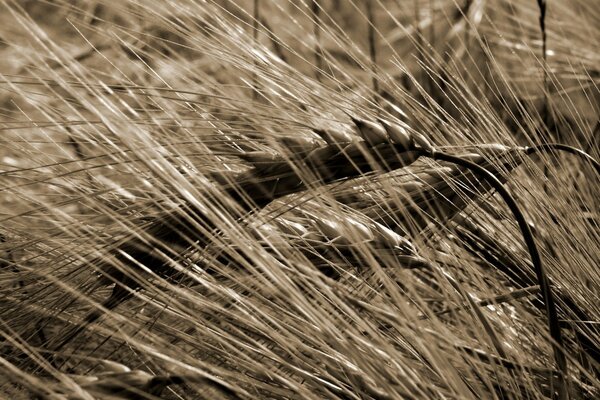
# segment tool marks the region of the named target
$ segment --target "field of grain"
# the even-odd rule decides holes
[[[0,3],[0,399],[594,399],[600,396],[600,268],[600,3],[596,0],[52,0],[7,0]]]

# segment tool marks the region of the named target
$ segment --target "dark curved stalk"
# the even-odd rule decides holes
[[[580,149],[570,146],[562,144],[556,143],[548,143],[530,147],[525,147],[525,154],[530,155],[540,152],[547,151],[555,151],[553,152],[561,151],[569,153],[577,156],[584,160],[588,161],[595,169],[598,174],[600,174],[600,164],[597,160],[587,153]]]
[[[529,252],[531,259],[544,300],[548,322],[548,326],[553,343],[552,344],[555,360],[558,369],[562,374],[562,378],[566,379],[568,375],[567,364],[567,359],[562,349],[564,348],[556,306],[550,283],[545,271],[536,243],[528,223],[515,200],[499,180],[488,170],[475,163],[450,154],[442,153],[434,151],[429,153],[424,151],[422,155],[436,160],[449,162],[466,168],[476,173],[486,179],[502,197],[513,214],[519,225]],[[559,384],[559,394],[560,398],[567,398],[566,389],[562,383]]]

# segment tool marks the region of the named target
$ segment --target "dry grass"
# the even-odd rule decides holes
[[[600,124],[597,8],[590,2],[413,1],[253,1],[101,2],[90,0],[46,2],[8,1],[0,5],[0,88],[0,293],[0,393],[9,398],[88,399],[179,398],[349,398],[596,398],[600,395],[599,264],[600,255],[597,128]],[[571,146],[551,146],[550,140]]]

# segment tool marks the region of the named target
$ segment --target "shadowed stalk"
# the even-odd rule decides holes
[[[311,9],[313,21],[313,33],[315,42],[313,51],[315,60],[315,79],[320,83],[321,79],[323,68],[323,59],[321,45],[321,28],[320,9],[319,0],[311,0]]]
[[[420,0],[414,0],[413,4],[414,10],[415,29],[414,30],[416,38],[417,55],[418,63],[418,71],[421,78],[419,83],[423,88],[426,93],[431,93],[432,89],[432,85],[426,69],[426,57],[425,59],[426,42],[423,31],[421,28],[421,13]]]
[[[551,112],[549,105],[548,65],[547,60],[547,38],[545,22],[546,12],[546,0],[537,0],[540,13],[539,16],[539,24],[542,42],[542,68],[543,78],[542,87],[543,96],[542,113],[542,120],[543,124],[542,131],[542,140],[548,142],[552,141],[553,137],[550,126],[551,122],[550,116]],[[549,170],[547,165],[544,165],[544,176],[548,178]],[[549,189],[547,183],[544,181],[544,192],[548,193]]]
[[[366,6],[368,25],[368,43],[370,59],[371,70],[372,76],[372,87],[374,94],[374,100],[377,105],[378,103],[379,89],[379,85],[377,71],[377,48],[375,26],[375,19],[373,7],[373,0],[366,0]]]
[[[434,24],[435,16],[435,8],[434,1],[436,0],[429,0],[429,9],[431,21],[430,26],[430,35],[429,44],[431,44],[431,46],[435,47],[436,42],[436,38],[435,23]]]
[[[542,48],[542,61],[543,83],[542,89],[543,91],[543,100],[542,119],[545,125],[544,131],[549,135],[548,139],[553,139],[550,130],[550,124],[551,122],[550,117],[549,96],[548,74],[547,51],[547,37],[545,20],[547,8],[546,0],[537,0],[540,13],[539,16],[539,25],[541,34]]]
[[[568,398],[568,374],[567,361],[564,351],[565,346],[563,342],[559,320],[551,285],[544,268],[542,262],[536,243],[528,223],[515,200],[496,177],[484,168],[473,162],[451,155],[434,151],[433,153],[424,153],[423,155],[439,161],[444,161],[456,164],[472,170],[489,182],[501,196],[508,206],[516,219],[524,237],[543,297],[546,309],[547,321],[550,333],[553,340],[552,344],[556,365],[561,374],[560,380],[558,383],[559,396],[562,400]]]
[[[275,34],[271,26],[265,18],[261,18],[260,23],[268,36],[272,46],[275,53],[282,61],[287,62],[287,59],[282,46],[278,38]]]

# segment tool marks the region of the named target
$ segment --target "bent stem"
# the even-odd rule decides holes
[[[517,221],[525,240],[543,297],[545,305],[550,335],[553,340],[552,345],[556,364],[558,369],[562,375],[559,382],[558,388],[560,400],[568,398],[568,391],[564,381],[568,379],[567,359],[563,351],[564,347],[554,298],[549,280],[544,269],[540,255],[531,230],[524,216],[515,200],[512,196],[494,174],[477,164],[453,155],[434,151],[423,151],[422,155],[437,161],[444,161],[452,163],[468,169],[472,171],[486,179],[502,197]]]
[[[563,151],[577,156],[584,160],[589,162],[600,176],[600,162],[584,151],[580,149],[570,146],[558,143],[547,143],[539,145],[525,148],[525,154],[532,155],[538,152],[546,151],[553,152]]]

